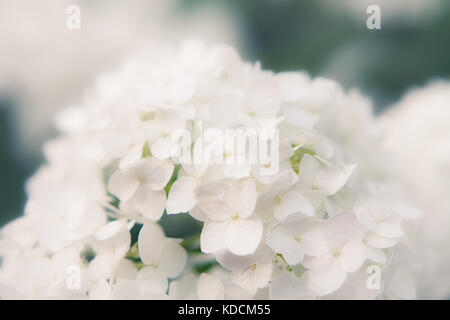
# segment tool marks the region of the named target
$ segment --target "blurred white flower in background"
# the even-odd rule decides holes
[[[119,0],[106,0],[94,1],[84,0],[38,1],[15,0],[0,2],[0,93],[9,94],[15,101],[15,118],[17,128],[13,136],[19,139],[16,149],[19,153],[18,161],[25,161],[39,152],[43,141],[54,135],[52,120],[55,113],[63,106],[75,103],[85,89],[91,85],[97,73],[106,71],[116,65],[132,52],[149,42],[177,41],[187,35],[237,45],[238,40],[233,18],[226,9],[216,3],[206,3],[202,6],[181,12],[178,0],[133,1],[133,5]],[[81,30],[70,30],[66,27],[67,9],[70,5],[78,5],[81,11]]]
[[[392,156],[393,171],[409,186],[409,197],[414,204],[426,213],[417,238],[411,240],[417,247],[416,255],[422,255],[421,263],[419,267],[426,270],[420,281],[421,291],[419,296],[425,298],[448,298],[450,294],[450,184],[450,84],[447,80],[434,81],[423,87],[411,89],[402,99],[378,119],[384,134],[383,148]]]
[[[411,241],[421,213],[410,204],[401,187],[393,181],[391,156],[380,149],[381,136],[371,112],[371,103],[355,90],[345,91],[334,81],[320,78],[312,79],[304,72],[277,74],[262,69],[259,63],[245,63],[233,48],[221,45],[210,47],[199,41],[189,40],[178,48],[161,45],[137,52],[117,71],[99,77],[94,88],[86,94],[82,103],[63,112],[56,118],[63,135],[45,145],[46,164],[27,183],[28,200],[24,216],[1,229],[0,248],[2,263],[0,271],[0,298],[180,299],[185,298],[216,299],[254,298],[342,298],[359,299],[416,297],[416,269],[405,277],[403,265],[416,265],[415,243]],[[244,171],[233,163],[184,163],[179,153],[167,152],[180,142],[171,138],[181,128],[194,135],[187,148],[195,151],[203,137],[192,128],[200,120],[206,128],[278,130],[280,135],[261,138],[262,145],[275,144],[278,149],[272,156],[279,156],[279,171],[271,175],[262,175],[259,170],[271,163],[246,163]],[[170,206],[170,213],[195,220],[203,227],[193,246],[188,240],[168,237],[158,223],[166,206]],[[382,288],[372,291],[365,284],[367,268],[373,264],[381,270]],[[67,268],[79,269],[79,286],[74,289],[66,286]],[[218,155],[227,159],[238,154],[225,149]],[[198,262],[211,263],[204,273],[198,267]]]

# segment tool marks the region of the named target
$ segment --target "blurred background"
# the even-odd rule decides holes
[[[434,79],[448,79],[450,75],[450,1],[440,0],[200,0],[137,0],[130,2],[115,0],[0,0],[0,200],[2,207],[0,214],[0,226],[22,214],[25,198],[24,183],[43,161],[41,150],[43,142],[57,134],[53,124],[54,115],[60,109],[80,102],[84,91],[91,86],[97,74],[113,69],[132,52],[149,41],[175,42],[187,37],[203,38],[210,43],[226,43],[237,47],[246,60],[260,61],[263,67],[274,71],[305,70],[313,76],[324,76],[337,80],[346,88],[357,87],[374,101],[375,111],[380,114],[401,98],[408,88],[422,86]],[[366,11],[370,4],[379,5],[381,12],[381,30],[369,30],[365,24],[369,15]],[[67,7],[77,4],[81,11],[81,29],[69,30],[66,25]]]

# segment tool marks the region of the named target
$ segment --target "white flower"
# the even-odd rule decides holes
[[[308,263],[308,279],[315,291],[320,296],[332,293],[342,286],[346,278],[348,273],[357,271],[362,265],[367,257],[366,248],[362,241],[362,231],[357,219],[352,213],[342,213],[332,218],[328,224],[325,236],[328,249],[325,253],[312,258]]]
[[[320,192],[326,195],[333,195],[343,187],[349,178],[356,166],[357,165],[350,165],[342,169],[338,168],[322,159],[317,157],[312,156],[309,154],[305,154],[301,161],[299,171],[300,181],[304,183],[312,189]]]
[[[197,294],[200,300],[223,300],[225,296],[224,295],[224,285],[221,280],[213,276],[203,273],[198,280],[197,285]]]
[[[282,221],[294,213],[301,213],[307,216],[314,216],[314,209],[309,200],[299,192],[295,190],[283,190],[271,189],[259,197],[256,209],[258,213],[265,217],[273,215],[277,220]]]
[[[140,273],[144,277],[149,279],[154,278],[159,280],[164,283],[164,288],[167,289],[167,278],[174,278],[181,273],[186,263],[187,255],[185,249],[181,247],[178,240],[174,239],[166,238],[160,226],[146,222],[140,231],[139,235],[138,244],[139,254],[142,261],[146,266]]]
[[[253,295],[255,295],[258,289],[266,287],[271,279],[273,267],[272,255],[268,248],[261,246],[254,254],[245,256],[238,256],[226,250],[222,250],[216,254],[216,258],[222,266],[232,271],[231,278],[231,282],[248,290]]]
[[[168,214],[174,214],[186,212],[190,212],[193,207],[197,204],[197,199],[195,194],[195,190],[202,182],[207,169],[206,165],[194,165],[184,164],[178,173],[177,180],[172,185],[167,199],[166,208]]]
[[[275,227],[267,236],[266,244],[272,248],[274,252],[281,254],[284,260],[290,265],[296,265],[302,262],[305,255],[313,256],[317,256],[325,253],[328,249],[327,243],[325,237],[324,222],[317,219],[309,219],[300,214],[290,216],[284,221],[282,225]]]
[[[173,184],[167,200],[166,208],[168,214],[174,214],[178,213],[189,212],[193,208],[196,203],[195,190],[196,186],[196,182],[194,178],[187,176],[182,176],[177,179]]]
[[[225,284],[218,278],[212,275],[202,273],[199,278],[197,282],[197,295],[200,300],[225,300],[223,299],[232,300],[247,300],[251,299],[251,295],[244,289],[237,285],[233,284]]]
[[[255,74],[247,75],[248,79],[244,85],[240,90],[227,95],[222,96],[213,103],[211,107],[211,111],[212,115],[215,120],[228,126],[232,126],[240,124],[248,125],[256,123],[258,118],[263,118],[267,119],[272,118],[277,115],[281,105],[281,92],[278,84],[273,77],[273,76],[267,73],[259,73],[255,72]]]
[[[108,184],[108,188],[111,193],[119,198],[121,202],[121,207],[125,210],[135,210],[147,218],[153,220],[159,219],[163,213],[165,206],[165,193],[163,189],[167,184],[171,178],[174,167],[172,163],[165,161],[152,158],[150,159],[140,159],[130,166],[116,171],[110,178]]]
[[[388,248],[394,246],[404,234],[401,225],[402,220],[401,216],[395,214],[395,209],[393,201],[385,197],[371,197],[373,198],[359,199],[356,203],[354,209],[356,215],[361,223],[369,229],[369,233],[365,237],[366,243],[375,248]]]
[[[123,116],[120,120],[119,127],[111,132],[108,132],[102,143],[103,149],[107,158],[120,158],[119,167],[122,168],[132,164],[141,158],[142,154],[142,150],[146,142],[147,136],[146,129],[140,120],[137,116],[127,116],[124,121]]]
[[[310,285],[305,276],[297,277],[291,273],[279,273],[273,277],[269,292],[269,298],[275,300],[311,300],[317,297]]]
[[[208,253],[213,253],[226,248],[236,255],[245,255],[253,253],[258,246],[262,238],[263,226],[261,220],[253,215],[257,197],[255,185],[253,181],[249,179],[245,179],[241,181],[233,180],[227,180],[220,182],[207,182],[197,189],[197,195],[199,207],[207,217],[201,235],[201,247],[203,252]]]
[[[91,245],[96,255],[89,265],[89,269],[93,278],[97,280],[106,280],[112,275],[117,265],[123,257],[124,257],[130,246],[131,238],[128,228],[123,221],[117,221],[117,220],[108,223],[96,232],[94,241],[92,241]]]
[[[197,290],[193,290],[197,285],[198,277],[193,273],[188,273],[183,275],[180,279],[175,280],[170,283],[169,295],[171,299],[180,300],[194,300],[198,299],[197,294]]]
[[[102,208],[96,201],[100,201],[100,199],[95,199],[95,195],[89,193],[89,189],[84,189],[83,185],[75,183],[67,183],[57,176],[57,180],[53,182],[47,181],[46,189],[42,189],[38,191],[34,192],[34,197],[27,204],[25,209],[26,213],[34,222],[34,226],[39,235],[40,244],[51,251],[58,251],[74,241],[79,241],[89,236],[93,233],[106,222],[106,218]]]
[[[172,134],[176,132],[176,130],[181,130],[185,128],[186,124],[186,119],[180,110],[165,110],[154,113],[153,118],[148,121],[150,146],[150,150],[153,156],[162,160],[167,159],[177,154],[177,142]]]

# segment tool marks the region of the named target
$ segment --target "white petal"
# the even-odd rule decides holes
[[[121,157],[126,154],[129,148],[129,140],[127,136],[123,134],[115,133],[109,133],[102,142],[102,146],[104,150],[106,155],[115,158]]]
[[[241,218],[245,218],[250,216],[253,212],[255,208],[257,200],[257,193],[255,184],[252,179],[245,179],[240,182],[238,188],[238,199],[236,199],[237,203],[235,209]]]
[[[387,257],[383,250],[381,249],[374,248],[369,246],[366,246],[367,258],[372,261],[376,263],[385,264],[387,261]]]
[[[227,250],[223,250],[221,251],[216,253],[215,256],[220,265],[227,269],[232,271],[235,270],[241,270],[247,267],[254,261],[254,257],[253,255],[241,256],[236,255]]]
[[[303,261],[304,255],[304,250],[301,244],[292,237],[285,234],[280,231],[282,230],[277,230],[267,235],[267,238],[266,242],[269,247],[277,253],[280,253],[289,265],[295,265]]]
[[[223,170],[224,176],[228,178],[234,178],[238,179],[248,177],[250,174],[250,166],[245,164],[223,164],[222,168]]]
[[[309,282],[302,278],[291,277],[290,275],[282,273],[275,276],[273,279],[269,288],[269,295],[270,299],[277,300],[308,300],[316,298],[315,294],[312,290]]]
[[[282,96],[284,100],[289,102],[293,102],[300,98],[304,94],[307,87],[308,81],[309,83],[309,78],[306,74],[302,73],[292,72],[281,72],[276,75],[276,79],[278,82],[281,90]]]
[[[201,242],[201,251],[205,253],[213,253],[223,249],[226,247],[225,237],[225,233],[227,225],[227,222],[217,222],[208,220],[204,224],[201,234],[200,238]]]
[[[112,255],[109,253],[102,253],[98,254],[98,252],[94,259],[90,262],[88,268],[90,277],[94,280],[99,281],[107,280],[107,279],[111,274],[113,265],[112,260]]]
[[[202,211],[198,205],[195,205],[189,212],[190,215],[195,219],[203,222],[207,220],[207,218],[203,211]]]
[[[376,220],[374,218],[371,214],[368,207],[367,207],[366,203],[361,204],[357,202],[354,207],[354,211],[357,217],[361,224],[365,225],[368,228],[373,231],[375,231],[377,226]]]
[[[366,243],[371,246],[375,248],[380,248],[380,249],[393,247],[397,242],[398,242],[399,238],[391,238],[383,237],[373,232],[369,232],[365,237]]]
[[[299,178],[309,186],[313,186],[316,177],[318,173],[322,170],[323,170],[323,165],[320,163],[321,162],[311,155],[307,153],[303,155],[303,156],[299,166]]]
[[[152,155],[156,157],[157,159],[164,160],[169,158],[175,155],[177,150],[176,143],[169,137],[159,137],[151,146],[151,151]]]
[[[265,184],[270,184],[272,188],[277,189],[283,189],[287,188],[292,185],[298,181],[298,177],[296,173],[290,166],[286,167],[281,163],[279,171],[275,174],[263,174],[263,168],[260,166],[252,166],[252,176],[257,179],[260,183]]]
[[[333,146],[330,140],[323,136],[317,136],[316,138],[316,142],[317,154],[320,156],[328,159],[332,156],[334,151]]]
[[[139,180],[135,176],[127,174],[120,170],[114,172],[108,182],[108,189],[110,193],[118,197],[122,201],[126,201],[130,199],[133,195],[137,189],[139,185]]]
[[[332,262],[328,265],[318,269],[312,269],[308,271],[308,279],[314,291],[320,296],[326,295],[331,293],[339,289],[343,284],[346,278],[347,274],[341,267],[339,263],[335,258]]]
[[[334,260],[336,260],[334,256],[332,251],[328,251],[328,252],[320,256],[312,258],[311,262],[309,264],[308,268],[312,270],[315,269],[319,269],[328,268],[333,264]]]
[[[144,267],[139,271],[137,276],[136,281],[139,286],[140,290],[143,294],[156,293],[163,293],[167,291],[168,287],[168,279],[163,275],[157,272],[154,267]]]
[[[418,219],[422,217],[423,216],[423,212],[417,208],[405,203],[396,203],[394,206],[394,210],[396,214],[405,219]]]
[[[172,299],[179,300],[192,300],[197,299],[197,291],[192,288],[195,288],[197,283],[197,277],[192,273],[185,273],[181,278],[171,282],[170,285],[169,294]]]
[[[100,241],[104,241],[108,239],[110,239],[119,233],[123,226],[122,225],[119,221],[111,221],[104,226],[96,232],[96,239]]]
[[[391,271],[391,275],[389,276],[389,280],[386,285],[387,287],[386,289],[389,293],[389,295],[394,296],[396,299],[413,300],[417,298],[417,277],[414,272],[411,264],[403,262],[404,263],[398,263]]]
[[[96,282],[90,289],[89,292],[89,298],[93,300],[105,300],[110,299],[111,295],[111,287],[109,283],[105,280],[104,280]]]
[[[225,235],[226,247],[233,253],[239,255],[246,255],[254,253],[258,246],[261,240],[263,231],[263,227],[262,223],[260,219],[255,220],[243,219],[240,218],[235,220],[231,220],[227,226]]]
[[[112,221],[107,224],[97,231],[95,239],[99,241],[91,244],[95,246],[95,250],[100,252],[101,251],[113,249],[124,248],[127,250],[130,245],[131,237],[129,232],[125,225],[124,225],[118,221]]]
[[[119,168],[123,168],[127,167],[131,165],[140,159],[141,159],[142,155],[143,147],[142,145],[137,145],[130,149],[121,160],[119,164]]]
[[[279,173],[274,176],[271,182],[270,182],[273,187],[277,189],[282,189],[287,188],[292,185],[296,183],[299,179],[298,175],[297,174],[291,167],[286,167],[288,168],[281,169]],[[282,164],[281,167],[283,166]]]
[[[269,118],[273,117],[278,113],[281,103],[281,91],[279,86],[277,82],[272,78],[263,76],[258,79],[254,80],[250,83],[245,91],[246,95],[246,105],[249,111],[252,111],[256,116],[264,118]]]
[[[116,300],[137,300],[141,299],[140,291],[138,286],[136,282],[125,282],[127,283],[122,283],[114,285],[112,291],[111,295],[111,299]]]
[[[172,185],[169,191],[166,208],[168,214],[174,214],[179,213],[188,212],[192,209],[196,202],[194,191],[195,187],[195,179],[187,176],[179,177]]]
[[[231,126],[237,123],[238,119],[237,115],[242,111],[243,97],[240,95],[227,95],[219,98],[216,98],[214,102],[210,105],[210,111],[212,115],[218,122],[227,126]]]
[[[339,86],[335,81],[323,78],[318,77],[313,80],[310,83],[307,90],[307,94],[304,95],[301,100],[303,106],[310,108],[318,109],[323,108],[330,104],[332,101],[336,101],[341,90]]]
[[[258,287],[257,289],[255,282],[255,271],[252,266],[247,268],[243,270],[232,272],[232,276],[231,278],[233,283],[239,284],[242,288],[244,288],[253,294],[257,292]]]
[[[295,290],[295,286],[289,275],[285,274],[277,274],[272,280],[272,282],[269,288],[269,296],[271,300],[292,300],[296,299]]]
[[[327,241],[330,247],[335,248],[339,248],[349,241],[361,240],[363,233],[362,228],[358,220],[354,214],[350,213],[342,213],[333,217],[329,222],[327,233]]]
[[[345,246],[340,249],[340,254],[338,258],[343,270],[349,272],[354,272],[358,270],[362,265],[366,259],[367,255],[365,246],[362,242],[358,242],[348,242]]]
[[[252,295],[249,291],[236,284],[228,284],[225,289],[225,296],[227,300],[251,300],[253,296]]]
[[[274,217],[280,221],[283,221],[286,217],[293,213],[301,213],[307,216],[312,216],[314,213],[314,209],[308,200],[301,194],[295,191],[289,191],[280,198],[280,203],[274,206]]]
[[[327,195],[333,195],[343,187],[346,183],[353,171],[356,167],[356,165],[352,165],[342,170],[332,167],[328,167],[324,170],[320,171],[317,175],[314,183],[321,192]]]
[[[164,244],[161,251],[159,258],[158,269],[165,275],[169,278],[173,278],[179,275],[183,270],[185,266],[187,258],[187,254],[185,250],[176,240],[172,239],[168,239]]]
[[[141,214],[145,217],[151,220],[155,221],[159,219],[162,215],[164,211],[166,199],[165,191],[154,191],[149,188],[140,188],[136,195],[131,199],[133,207]]]
[[[208,218],[217,221],[223,221],[229,218],[234,212],[230,206],[233,200],[232,186],[229,184],[221,182],[208,182],[199,187],[196,192],[197,196],[198,204],[202,211],[206,214]]]
[[[327,242],[325,234],[325,229],[320,226],[313,226],[302,235],[301,238],[304,250],[306,255],[313,256],[319,256],[330,250],[330,248]]]
[[[293,125],[297,127],[312,129],[319,118],[319,115],[305,110],[298,106],[292,106],[288,105],[283,107],[283,114],[286,118],[286,122]]]
[[[401,237],[405,234],[404,233],[400,226],[397,224],[390,222],[381,222],[383,223],[378,223],[376,227],[376,231],[380,236],[390,238],[397,238]]]
[[[146,175],[146,184],[151,188],[156,191],[162,190],[167,184],[170,180],[172,176],[174,167],[170,161],[164,160],[159,160],[155,158],[151,158],[149,165],[149,169]]]
[[[192,78],[186,77],[176,79],[172,80],[166,87],[164,91],[168,98],[170,102],[177,104],[185,103],[191,98],[194,93],[194,82]]]
[[[257,290],[264,287],[268,284],[271,279],[272,272],[273,268],[273,264],[271,258],[267,261],[260,261],[253,263],[243,270],[239,271],[234,271],[232,274],[232,282],[238,285],[247,290],[252,294],[256,294]]]
[[[116,283],[130,281],[135,280],[138,272],[138,271],[136,267],[132,261],[127,259],[122,259],[117,265],[116,269],[115,270]]]
[[[150,223],[146,223],[140,230],[138,240],[138,244],[139,254],[144,264],[150,265],[158,262],[161,249],[166,239],[162,230],[160,226],[155,224]]]
[[[224,300],[224,292],[225,290],[222,281],[215,277],[211,275],[205,274],[207,273],[202,273],[199,278],[197,284],[197,295],[200,300]]]
[[[271,279],[273,268],[273,264],[271,260],[261,263],[257,263],[255,271],[254,278],[255,284],[257,288],[262,288],[266,286],[269,282]]]

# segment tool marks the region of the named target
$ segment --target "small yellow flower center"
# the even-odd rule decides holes
[[[301,242],[301,237],[299,236],[295,236],[294,239],[295,241],[300,242]]]
[[[274,198],[274,202],[276,205],[280,204],[282,200],[280,196],[275,196]]]
[[[339,257],[341,255],[340,251],[336,250],[334,252],[333,250],[333,254],[335,257]]]
[[[142,113],[140,117],[141,119],[141,121],[146,121],[154,119],[154,113],[150,112],[145,112],[143,113]]]
[[[139,182],[141,183],[145,183],[146,181],[146,180],[145,176],[142,176],[138,178]]]
[[[239,218],[239,214],[237,213],[233,213],[232,218],[233,220],[237,220]]]

